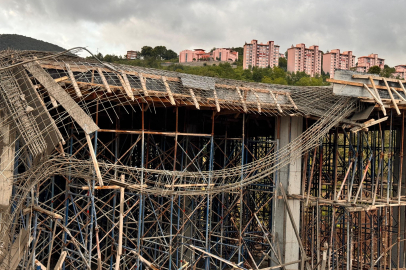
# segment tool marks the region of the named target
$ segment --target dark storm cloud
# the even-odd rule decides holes
[[[205,48],[241,46],[252,39],[262,42],[273,40],[280,46],[282,53],[293,44],[304,43],[309,46],[317,43],[323,51],[338,48],[342,50],[352,50],[357,57],[371,53],[377,53],[391,65],[406,64],[406,33],[402,15],[406,5],[405,1],[349,0],[336,1],[320,0],[295,1],[291,0],[278,1],[258,0],[245,1],[239,0],[203,0],[199,1],[181,0],[132,1],[128,0],[109,1],[87,0],[54,0],[50,1],[40,0],[12,1],[0,0],[0,30],[4,33],[14,32],[57,43],[65,47],[80,45],[87,45],[94,50],[98,48],[105,53],[124,53],[126,49],[139,50],[142,45],[164,45],[177,51],[184,49],[199,47]]]

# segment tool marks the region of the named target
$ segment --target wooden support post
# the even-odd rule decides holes
[[[91,140],[91,139],[89,135],[85,133],[86,138],[89,150],[96,173],[97,179],[98,177],[99,186],[104,186],[103,181],[101,175],[101,174],[94,150]]]
[[[406,101],[406,99],[399,94],[395,88],[391,87],[391,88],[394,92],[401,100]]]
[[[295,109],[296,110],[298,110],[298,108],[295,103],[291,97],[290,93],[289,95],[288,93],[287,96],[288,99],[291,103]]]
[[[121,187],[120,190],[120,205],[119,224],[118,244],[116,258],[115,270],[119,270],[120,268],[120,259],[122,254],[122,250],[123,230],[123,226],[124,206],[124,187]],[[121,175],[121,181],[124,185],[125,180],[125,176],[123,175]]]
[[[55,266],[54,270],[59,270],[61,269],[67,255],[67,252],[65,251],[63,251],[60,256],[60,257],[57,262]]]
[[[252,90],[253,94],[255,95],[257,100],[257,104],[258,112],[261,113],[261,105],[259,97],[257,93],[255,92],[257,91]]]
[[[122,78],[118,73],[117,76],[118,76],[123,87],[128,97],[133,101],[135,100],[132,90],[132,89],[126,74],[124,73],[122,73]]]
[[[80,97],[82,97],[82,94],[79,88],[73,73],[71,69],[69,64],[67,63],[65,64],[71,81],[77,96]]]
[[[111,89],[105,77],[101,68],[97,68],[97,70],[100,76],[104,86],[106,89],[108,93],[112,93]]]
[[[176,105],[176,103],[173,97],[173,94],[167,82],[167,80],[165,76],[162,76],[162,80],[166,89],[166,91],[167,91],[170,102],[172,105]],[[141,77],[140,78],[141,80]]]
[[[274,102],[277,107],[278,111],[281,113],[283,113],[282,109],[278,102],[277,101],[275,94],[271,91],[273,90],[269,90],[270,95],[274,101]]]
[[[373,78],[370,76],[369,75],[369,79],[371,83],[372,87],[375,92],[376,95],[375,96],[379,99],[379,103],[382,111],[385,117],[387,115],[386,112],[386,110],[384,106],[383,107],[382,99],[381,99],[378,91],[374,82]]]
[[[148,90],[146,86],[146,77],[145,79],[143,75],[142,74],[142,73],[137,74],[139,75],[139,77],[142,87],[143,91],[145,95],[145,96],[149,96]]]
[[[192,89],[188,89],[190,90],[190,94],[194,103],[195,106],[199,111],[200,109],[199,103],[198,103],[195,95],[193,90]]]
[[[398,115],[400,115],[401,114],[399,109],[393,96],[391,89],[388,84],[386,78],[383,78],[383,80],[385,84],[385,86],[386,86],[391,99],[394,106]]]
[[[219,105],[217,93],[215,88],[214,87],[213,91],[215,102],[216,108],[218,113],[219,111],[220,113],[220,105]]]
[[[243,109],[246,114],[248,111],[245,101],[243,97],[239,88],[240,87],[236,87],[236,91],[239,97],[242,104]]]

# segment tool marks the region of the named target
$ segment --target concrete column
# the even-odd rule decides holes
[[[278,240],[281,252],[282,263],[286,263],[298,260],[299,258],[299,244],[297,239],[284,202],[282,199],[275,199],[274,225],[274,229],[273,233],[278,235]],[[292,194],[300,194],[301,190],[301,157],[299,157],[286,166],[279,170],[276,175],[277,179],[276,184],[282,183],[287,195]],[[303,117],[281,117],[279,128],[279,149],[283,149],[286,145],[298,137],[303,131]],[[296,200],[288,200],[297,228],[299,229],[300,223],[300,202]],[[299,269],[299,264],[294,264],[286,266],[286,270],[294,270]]]
[[[15,139],[15,132],[10,124],[4,123],[7,119],[4,110],[0,110],[0,212],[8,207],[12,191],[12,184],[11,178],[13,175],[14,167],[15,145],[14,141]]]

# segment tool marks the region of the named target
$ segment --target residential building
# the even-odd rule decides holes
[[[382,70],[384,67],[384,59],[380,58],[378,58],[378,54],[369,54],[371,55],[359,57],[358,60],[357,67],[357,71],[362,72],[368,72],[369,68],[373,66],[379,66]]]
[[[238,52],[232,50],[228,48],[217,48],[211,52],[207,53],[202,49],[188,50],[181,51],[179,55],[179,62],[182,63],[205,60],[204,61],[210,60],[219,61],[224,61],[233,62],[238,60]]]
[[[243,69],[247,69],[251,67],[261,67],[261,68],[278,66],[279,54],[279,45],[275,45],[273,41],[269,41],[265,44],[261,43],[259,44],[257,40],[252,40],[251,43],[245,43],[244,47],[243,64]]]
[[[311,46],[308,48],[305,47],[305,44],[301,43],[288,49],[287,71],[294,72],[304,72],[308,75],[313,76],[317,74],[321,74],[321,67],[322,51],[319,50],[319,46],[315,45]]]
[[[396,78],[396,77],[400,76],[398,77],[405,79],[406,77],[406,65],[399,65],[395,66],[395,72],[391,75]]]
[[[127,51],[127,53],[126,58],[131,60],[132,59],[136,59],[137,57],[137,51],[135,51],[129,50],[131,51]]]
[[[285,55],[286,54],[280,53],[279,54],[279,58],[286,58]]]
[[[216,61],[229,61],[233,62],[238,60],[238,52],[232,50],[228,48],[217,48],[211,52],[211,58]]]
[[[179,61],[180,63],[185,62],[190,62],[197,61],[203,59],[209,59],[210,57],[210,53],[206,53],[205,50],[201,49],[197,49],[193,50],[184,50],[180,52],[179,57]]]
[[[355,62],[356,56],[352,55],[352,51],[346,51],[342,53],[341,54],[339,49],[334,49],[329,52],[323,54],[323,71],[330,74],[330,78],[334,78],[334,71],[337,69],[346,70],[350,70],[350,68],[355,67]]]

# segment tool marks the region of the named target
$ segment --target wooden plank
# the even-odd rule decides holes
[[[83,110],[71,97],[59,84],[55,82],[51,76],[37,63],[33,62],[24,65],[31,74],[45,87],[49,94],[59,102],[65,109],[68,113],[85,132],[86,134],[90,134],[98,130],[99,128],[94,122],[92,118],[83,111]]]
[[[60,256],[55,266],[54,270],[61,270],[62,268],[62,266],[64,262],[67,255],[67,252],[65,251],[63,251]]]
[[[36,211],[47,215],[55,219],[62,219],[62,216],[58,214],[51,211],[49,211],[40,207],[40,206],[35,205],[33,206],[28,207],[23,210],[23,214],[26,214],[31,212],[32,211]]]
[[[190,90],[190,94],[192,98],[194,104],[197,109],[200,110],[200,108],[199,103],[198,103],[195,95],[193,90],[192,89],[188,89]]]
[[[243,109],[246,114],[248,111],[245,101],[243,97],[239,88],[240,87],[237,87],[235,88],[238,95],[240,99],[240,101],[242,104]]]
[[[146,77],[145,79],[142,73],[138,73],[140,74],[138,75],[142,86],[143,91],[145,95],[145,96],[149,96],[148,90],[146,86]]]
[[[69,64],[67,63],[65,63],[68,73],[69,76],[75,91],[77,96],[80,97],[82,97],[82,94],[79,88],[73,73],[71,69]]]
[[[35,259],[35,265],[41,269],[42,270],[47,270],[47,269],[39,260]]]
[[[171,90],[167,82],[167,80],[165,76],[162,76],[162,80],[166,89],[166,91],[168,94],[169,99],[171,104],[174,105],[176,105],[176,103],[173,97],[173,95]]]
[[[102,80],[103,84],[106,89],[108,93],[112,93],[112,92],[108,83],[105,77],[101,68],[97,68],[97,70]]]
[[[384,78],[385,77],[374,76],[368,75],[354,74],[353,76],[352,74],[352,78],[366,79],[370,79],[368,78],[371,77],[375,80],[383,80]],[[401,81],[401,80],[389,78],[385,78],[387,81],[394,82],[406,82],[406,80]]]
[[[349,85],[354,86],[363,87],[363,83],[362,83],[347,81],[333,79],[329,78],[331,79],[326,79],[327,82],[335,83],[336,84]],[[378,85],[376,85],[376,88],[379,89],[383,90],[387,90],[387,87]],[[400,88],[394,88],[397,90],[403,90]],[[372,87],[372,85],[367,85],[368,87]]]
[[[120,74],[116,74],[118,77],[128,97],[133,101],[135,99],[129,82],[127,77],[125,73],[122,73],[122,78]]]
[[[384,77],[383,80],[385,84],[385,86],[386,86],[391,99],[396,110],[398,115],[401,115],[401,113],[396,103],[391,90],[388,84],[386,79]]]
[[[386,121],[388,118],[389,117],[385,117],[377,120],[372,119],[366,122],[360,127],[355,127],[350,130],[353,132],[357,132],[362,129],[365,128],[369,127],[382,122]]]
[[[85,135],[87,142],[89,150],[94,167],[99,184],[99,186],[104,186],[103,181],[102,179],[100,170],[97,159],[96,158],[95,152],[91,141],[90,135],[86,134]]]

